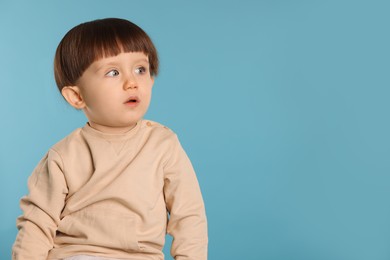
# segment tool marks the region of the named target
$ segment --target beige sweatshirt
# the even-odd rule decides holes
[[[141,120],[132,130],[124,134],[108,134],[97,131],[88,125],[76,130],[51,148],[38,165],[29,179],[29,195],[21,199],[23,215],[18,218],[17,223],[19,230],[13,249],[13,260],[32,260],[57,259],[80,254],[137,260],[150,259],[164,259],[162,250],[167,232],[173,236],[171,253],[176,260],[190,259],[195,260],[207,260],[207,222],[201,192],[192,166],[174,133],[166,127],[154,122]]]

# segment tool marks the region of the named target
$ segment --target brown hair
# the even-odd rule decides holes
[[[106,18],[83,23],[71,29],[62,39],[57,48],[54,60],[54,69],[55,79],[60,92],[64,86],[71,86],[76,85],[76,81],[80,78],[86,69],[95,61],[105,57],[115,56],[123,52],[142,52],[149,57],[150,71],[151,76],[156,76],[158,72],[158,65],[159,65],[157,52],[155,47],[148,35],[139,27],[133,23],[127,20],[115,18]]]

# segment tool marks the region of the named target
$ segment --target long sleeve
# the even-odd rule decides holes
[[[54,150],[50,150],[40,162],[31,175],[28,182],[29,194],[21,199],[20,206],[24,214],[17,219],[17,226],[19,230],[13,247],[12,260],[42,260],[47,259],[48,253],[53,247],[53,240],[55,236],[58,224],[60,220],[60,215],[65,203],[65,199],[67,192],[67,187],[63,172],[63,167],[61,158]]]
[[[207,254],[208,237],[207,232],[207,222],[204,204],[197,178],[190,161],[181,146],[176,136],[174,137],[171,154],[164,168],[165,175],[164,192],[166,203],[170,216],[168,224],[167,231],[173,238],[171,250],[171,255],[177,260],[207,260]]]

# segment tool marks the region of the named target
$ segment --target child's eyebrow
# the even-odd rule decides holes
[[[101,70],[107,67],[114,66],[119,66],[117,65],[121,62],[114,61],[110,62],[101,64],[97,64],[95,71],[96,71],[96,72]],[[149,64],[149,60],[146,58],[143,58],[135,60],[131,63],[133,63],[144,62],[148,64]]]
[[[118,62],[107,62],[109,63],[104,63],[98,64],[96,65],[96,69],[95,71],[97,72],[108,67],[115,66],[119,65],[118,64]]]
[[[149,60],[145,58],[140,58],[142,59],[135,60],[134,63],[141,62],[142,61],[146,63],[149,63]]]

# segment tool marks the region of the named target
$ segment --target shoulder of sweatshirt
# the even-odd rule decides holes
[[[147,130],[148,131],[152,131],[166,137],[170,137],[174,138],[176,137],[176,133],[168,127],[160,123],[150,120],[145,119],[141,121],[141,129]]]
[[[153,140],[159,140],[166,144],[170,147],[172,148],[177,146],[181,146],[179,138],[177,134],[173,130],[166,126],[160,123],[150,120],[146,119],[142,121],[141,129],[142,127],[144,130],[149,132],[150,136],[153,136]]]
[[[81,129],[83,128],[77,128],[69,134],[62,139],[56,143],[50,148],[49,152],[50,154],[50,151],[54,151],[59,154],[63,154],[61,153],[68,148],[71,144],[76,144],[82,142],[83,138],[81,133]]]

